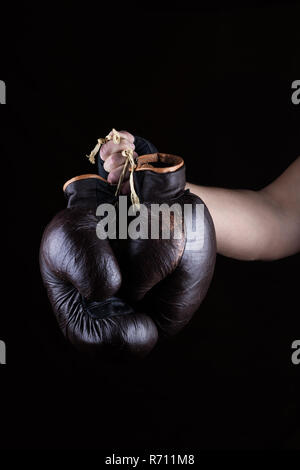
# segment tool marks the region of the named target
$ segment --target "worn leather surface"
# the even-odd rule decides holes
[[[185,190],[185,166],[175,172],[167,173],[159,173],[150,170],[135,172],[134,177],[135,182],[141,202],[147,205],[150,216],[152,211],[151,203],[179,204],[183,213],[185,204],[190,204],[193,210],[189,213],[190,221],[185,217],[180,239],[174,239],[174,219],[171,220],[171,240],[163,240],[161,230],[159,240],[135,240],[129,239],[120,246],[120,263],[123,276],[123,288],[131,302],[139,301],[143,311],[147,312],[155,321],[160,333],[171,335],[182,329],[190,320],[199,307],[206,294],[213,275],[216,255],[216,243],[214,225],[208,209],[200,198]],[[203,205],[204,209],[203,230],[204,241],[203,246],[192,239],[191,230],[196,221],[196,212],[194,208],[198,205]],[[161,227],[169,221],[161,219]],[[190,246],[187,250],[187,240]]]
[[[94,193],[94,184],[98,185],[99,193],[102,182],[95,179],[79,180],[69,185],[66,191],[66,195],[69,199],[69,207],[57,214],[46,228],[42,240],[40,250],[40,267],[43,280],[47,290],[48,296],[60,327],[66,338],[78,349],[94,355],[108,351],[113,354],[118,353],[139,356],[147,354],[154,346],[157,340],[157,329],[150,317],[143,313],[134,311],[129,304],[117,295],[122,283],[122,275],[117,261],[109,241],[99,239],[96,235],[96,226],[99,220],[95,215],[95,210],[87,208],[88,193],[92,191],[91,208],[98,200]],[[113,196],[108,192],[103,194],[103,200],[108,196]]]
[[[107,182],[97,175],[83,175],[88,177],[84,178],[80,177],[74,178],[64,185],[64,193],[67,200],[67,208],[80,207],[84,207],[93,210],[93,214],[100,203],[113,203],[116,201],[115,194],[115,186],[107,183]]]
[[[100,240],[96,234],[96,226],[99,221],[95,214],[96,208],[100,203],[115,202],[115,187],[98,177],[76,178],[65,185],[65,194],[68,201],[68,207],[55,216],[45,230],[41,244],[40,255],[41,273],[55,314],[62,332],[79,349],[93,354],[106,350],[142,356],[150,351],[155,345],[159,336],[172,335],[181,330],[190,320],[199,307],[208,289],[214,270],[216,247],[214,227],[208,210],[204,205],[204,245],[198,248],[193,246],[190,230],[192,226],[187,219],[178,228],[178,222],[171,211],[170,226],[170,239],[162,239],[162,229],[168,221],[162,217],[158,239]],[[174,165],[174,157],[165,156],[160,163],[160,155],[149,155],[150,169],[134,172],[134,181],[140,200],[146,207],[147,223],[151,231],[152,203],[164,203],[168,206],[175,204],[183,210],[185,203],[194,208],[203,204],[200,198],[185,190],[185,168],[183,164],[177,171],[166,172],[167,164]],[[187,215],[192,219],[196,217],[195,211]],[[129,223],[137,219],[138,215],[129,218]],[[175,228],[178,229],[179,236],[174,238]],[[160,164],[165,168],[163,173],[159,172]],[[187,250],[187,242],[192,249]]]

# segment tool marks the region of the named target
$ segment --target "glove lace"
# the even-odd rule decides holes
[[[135,190],[134,183],[133,173],[136,166],[133,155],[133,149],[126,149],[122,151],[122,154],[125,158],[125,162],[123,167],[122,172],[119,178],[115,195],[117,197],[120,193],[121,187],[127,170],[129,165],[130,176],[129,180],[130,184],[130,192],[131,202],[134,210],[136,211],[140,209],[140,203],[139,198]],[[113,129],[105,138],[99,138],[96,145],[89,155],[86,155],[90,162],[90,163],[95,164],[95,157],[100,150],[101,146],[112,139],[115,144],[120,144],[121,138],[119,132]]]
[[[99,152],[102,145],[111,140],[116,144],[119,144],[121,139],[120,135],[115,129],[111,129],[113,130],[104,138],[99,138],[96,145],[89,155],[85,156],[89,159],[90,163],[95,164],[95,157],[98,152]]]

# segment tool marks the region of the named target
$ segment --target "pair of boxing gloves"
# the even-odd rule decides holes
[[[188,323],[204,299],[212,278],[215,263],[216,249],[214,226],[208,210],[201,199],[185,189],[185,168],[183,159],[177,156],[159,153],[151,143],[139,137],[135,137],[135,150],[139,156],[133,175],[134,185],[141,204],[145,206],[149,216],[146,223],[151,220],[153,203],[171,206],[175,203],[182,211],[184,222],[180,227],[170,212],[170,221],[160,220],[160,227],[170,222],[170,237],[163,238],[161,227],[157,238],[139,238],[135,237],[104,239],[97,236],[97,227],[101,218],[95,214],[100,204],[115,204],[116,210],[120,210],[115,197],[116,186],[107,182],[107,176],[99,152],[97,156],[98,175],[83,175],[71,179],[64,186],[64,192],[67,199],[67,208],[58,213],[45,229],[40,248],[40,269],[47,293],[60,328],[67,339],[78,349],[94,356],[102,353],[143,356],[151,351],[160,337],[176,334]],[[201,236],[195,236],[195,226],[201,231]],[[197,206],[203,210],[197,211]]]

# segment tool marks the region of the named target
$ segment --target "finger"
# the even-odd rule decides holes
[[[125,163],[126,157],[123,156],[121,152],[117,152],[119,153],[114,153],[109,156],[108,157],[104,162],[103,168],[104,166],[105,171],[110,172],[116,168],[123,165]]]
[[[124,165],[123,165],[116,168],[110,172],[107,178],[107,181],[112,184],[117,184],[119,180],[121,174],[123,170]],[[129,169],[127,169],[124,177],[125,180],[129,178]]]
[[[119,133],[120,137],[128,140],[129,142],[134,143],[134,139],[135,139],[133,135],[127,131],[123,130],[121,131],[116,131]],[[107,135],[112,135],[113,131],[112,131]]]
[[[134,144],[130,142],[126,139],[121,139],[120,143],[116,145],[113,141],[109,141],[102,145],[100,151],[100,155],[101,159],[105,161],[111,154],[117,153],[129,148],[130,149],[134,150],[135,148]]]
[[[118,152],[111,155],[106,159],[103,166],[105,170],[105,171],[109,172],[120,166],[124,165],[126,159],[127,158],[123,156],[122,153]],[[134,159],[138,157],[138,154],[135,152],[133,152],[133,155]]]

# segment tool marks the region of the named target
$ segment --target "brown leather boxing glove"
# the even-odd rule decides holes
[[[206,294],[213,275],[216,255],[216,241],[213,221],[207,208],[201,199],[185,189],[185,168],[183,159],[177,156],[159,153],[140,156],[133,174],[135,189],[140,201],[146,209],[144,224],[149,224],[148,233],[151,233],[152,220],[156,224],[160,216],[159,230],[156,226],[156,239],[129,239],[119,242],[116,254],[122,274],[124,296],[131,305],[138,304],[138,309],[149,315],[155,322],[161,334],[172,335],[181,330],[190,320],[199,307]],[[163,230],[165,226],[170,226],[169,235],[165,240]],[[157,204],[166,206],[159,217]],[[177,239],[174,235],[177,230]]]
[[[82,175],[67,182],[63,188],[68,201],[67,208],[57,214],[46,228],[42,240],[40,250],[40,267],[42,276],[51,304],[59,325],[66,338],[81,351],[85,351],[93,355],[104,352],[143,356],[151,350],[157,341],[157,328],[149,316],[142,313],[136,313],[128,303],[117,295],[122,283],[122,275],[110,241],[97,238],[96,227],[99,220],[95,214],[97,206],[102,203],[114,203],[114,188],[98,175]]]

